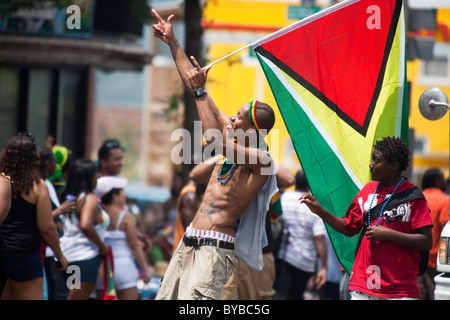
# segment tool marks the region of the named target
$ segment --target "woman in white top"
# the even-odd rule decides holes
[[[105,241],[111,248],[113,254],[114,266],[114,281],[116,293],[119,300],[138,300],[137,284],[139,279],[139,273],[135,261],[139,264],[142,272],[141,278],[147,283],[150,279],[150,275],[148,265],[144,253],[142,243],[138,238],[137,231],[132,214],[124,209],[126,204],[126,195],[124,189],[127,183],[126,179],[110,176],[106,176],[98,178],[96,189],[94,192],[101,201],[102,206],[110,217],[110,224],[105,235]],[[97,282],[98,297],[101,297],[100,291],[103,287],[102,279],[98,279]]]
[[[68,287],[70,285],[68,299],[71,300],[87,300],[94,289],[96,282],[101,262],[101,258],[106,256],[109,252],[109,248],[104,242],[104,234],[109,224],[109,216],[103,211],[99,205],[97,197],[92,193],[97,183],[96,168],[95,164],[89,160],[79,159],[72,164],[69,170],[66,188],[63,193],[63,197],[72,196],[77,199],[76,207],[76,211],[62,216],[64,221],[64,233],[60,240],[63,252],[69,262],[69,269],[72,273],[66,274]]]

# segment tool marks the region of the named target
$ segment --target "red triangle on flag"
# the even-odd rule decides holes
[[[311,92],[358,132],[365,136],[369,125],[381,87],[387,62],[393,41],[402,4],[402,0],[361,0],[304,24],[299,24],[298,28],[266,42],[254,49],[260,54],[270,60],[295,80]]]

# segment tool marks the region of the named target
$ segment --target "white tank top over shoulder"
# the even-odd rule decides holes
[[[64,229],[63,236],[60,238],[61,248],[66,258],[69,262],[81,261],[91,259],[95,257],[99,254],[99,248],[85,236],[79,225],[79,220],[75,213],[62,216],[64,224]],[[95,225],[95,229],[103,242],[106,230],[109,225],[110,221],[109,215],[98,204],[98,207],[102,216],[102,223]],[[85,195],[81,194],[79,199]]]
[[[122,211],[120,214],[116,224],[116,228],[113,230],[106,230],[105,235],[105,244],[110,245],[113,251],[114,258],[133,257],[132,252],[127,241],[126,233],[119,229],[122,222],[125,216],[126,211]]]

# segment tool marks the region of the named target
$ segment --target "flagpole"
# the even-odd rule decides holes
[[[227,55],[223,57],[218,60],[217,60],[202,68],[202,70],[203,70],[223,60],[243,50],[248,48],[249,47],[253,45],[251,44],[249,44],[245,46]]]
[[[296,27],[300,24],[304,24],[308,23],[313,20],[320,18],[322,16],[327,14],[332,11],[336,10],[354,3],[361,0],[347,0],[340,3],[338,3],[316,13],[281,29],[249,44],[217,60],[202,68],[203,70],[241,51],[250,47],[264,43],[270,39],[280,35],[288,32]]]

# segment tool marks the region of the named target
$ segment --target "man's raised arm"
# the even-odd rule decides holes
[[[262,167],[267,167],[272,168],[273,162],[270,156],[259,150],[245,147],[237,144],[227,136],[227,125],[229,122],[221,127],[222,135],[221,134],[222,141],[214,141],[223,146],[222,154],[236,163],[249,167],[254,171],[258,170]],[[204,88],[206,81],[207,73],[211,67],[201,69],[195,58],[191,57],[194,67],[187,73],[191,88]],[[210,118],[211,117],[217,117],[218,109],[209,95],[205,94],[195,99],[198,112],[200,117]],[[206,140],[211,141],[215,138],[214,134],[208,134],[207,132],[203,131]]]
[[[153,25],[152,27],[154,31],[154,36],[160,39],[169,46],[173,58],[178,72],[183,82],[189,93],[193,94],[195,89],[200,89],[198,88],[193,88],[190,84],[188,76],[189,71],[194,67],[186,55],[175,35],[173,31],[172,22],[174,15],[170,15],[165,22],[153,8],[152,12],[159,23]],[[210,97],[208,97],[208,102],[211,106],[217,124],[215,124],[207,119],[202,119],[199,109],[199,115],[202,122],[202,127],[205,129],[212,128],[216,128],[224,132],[224,128],[229,124],[229,117],[219,110],[218,109]],[[201,89],[205,89],[204,85]]]
[[[173,14],[168,17],[166,22],[163,20],[156,11],[157,10],[152,9],[152,13],[156,18],[159,24],[154,24],[152,27],[154,31],[154,36],[158,38],[169,46],[173,58],[177,68],[177,70],[185,86],[192,95],[193,91],[190,86],[187,77],[187,72],[193,67],[186,55],[175,35],[173,31],[171,20],[175,17]]]

